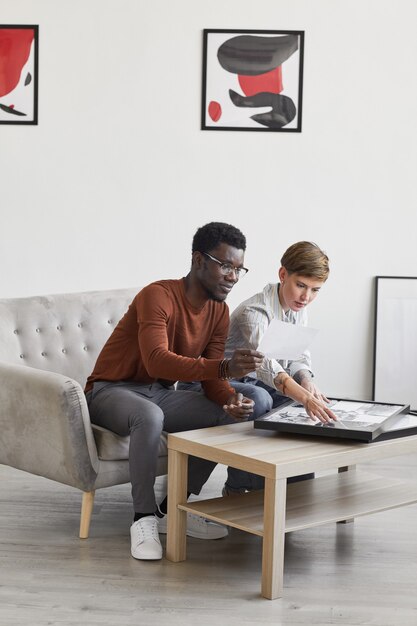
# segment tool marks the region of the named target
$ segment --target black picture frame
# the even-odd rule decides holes
[[[388,398],[409,403],[413,411],[417,410],[417,386],[415,382],[417,375],[417,277],[395,276],[375,276],[375,305],[372,398],[382,401]]]
[[[381,441],[403,437],[417,435],[417,416],[416,412],[411,411],[407,414],[399,416],[398,421],[395,422],[393,426],[389,427],[380,435],[375,438],[374,441]]]
[[[273,132],[302,132],[302,107],[304,52],[304,31],[296,30],[203,29],[202,109],[201,130]],[[250,109],[257,109],[254,115],[250,115]]]
[[[402,415],[406,415],[410,409],[409,405],[402,405],[390,403],[379,403],[372,401],[368,401],[334,398],[330,398],[329,406],[339,418],[338,422],[323,423],[318,421],[314,423],[306,414],[303,405],[291,400],[254,421],[254,427],[280,432],[355,440],[369,443],[374,441],[394,425]],[[376,420],[372,421],[372,417],[366,419],[367,416],[375,416]],[[362,421],[358,420],[358,416]]]
[[[0,45],[2,49],[2,75],[0,79],[0,124],[38,125],[38,92],[39,70],[39,26],[31,24],[0,24]]]

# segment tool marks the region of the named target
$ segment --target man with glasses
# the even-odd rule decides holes
[[[138,293],[103,348],[87,381],[86,394],[92,422],[123,436],[130,435],[129,463],[134,509],[134,520],[131,527],[131,553],[134,558],[148,560],[163,558],[158,532],[166,532],[166,498],[157,508],[155,500],[154,486],[161,431],[175,432],[224,424],[263,414],[271,408],[272,400],[266,390],[240,382],[232,388],[227,380],[240,378],[258,369],[264,355],[252,349],[236,349],[228,360],[223,357],[229,322],[228,306],[224,303],[228,294],[241,276],[247,272],[243,265],[246,243],[244,235],[236,228],[227,224],[214,222],[199,228],[193,239],[191,269],[186,277],[178,280],[163,280],[150,284]],[[227,528],[188,514],[187,532],[190,536],[209,539],[227,536]],[[188,492],[198,494],[216,464],[190,456]],[[200,381],[202,392],[175,388],[176,381]],[[229,474],[240,472],[229,468]]]

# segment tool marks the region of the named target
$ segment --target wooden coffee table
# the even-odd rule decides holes
[[[383,478],[354,470],[356,464],[417,452],[417,435],[370,444],[281,434],[253,428],[252,422],[234,424],[168,435],[168,510],[167,559],[176,562],[186,560],[186,511],[191,512],[212,520],[263,537],[261,594],[266,598],[273,599],[283,596],[284,533],[332,522],[349,521],[355,517],[417,502],[417,482]],[[188,454],[265,476],[265,491],[187,503],[187,464]],[[330,469],[339,470],[331,475],[325,475],[314,479],[287,485],[287,477]]]

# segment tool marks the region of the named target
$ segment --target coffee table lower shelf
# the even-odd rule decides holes
[[[359,471],[351,471],[330,475],[287,485],[285,532],[290,532],[329,523],[344,521],[357,517],[417,502],[417,483],[385,478]],[[264,519],[264,504],[263,491],[245,494],[191,502],[177,505],[179,509],[193,513],[214,521],[263,537]]]

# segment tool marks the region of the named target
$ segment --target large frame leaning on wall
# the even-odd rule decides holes
[[[38,121],[38,41],[39,27],[35,25],[0,25],[0,124],[17,124],[36,125]]]
[[[375,276],[375,283],[374,362],[373,375],[373,399],[378,402],[388,401],[406,403],[410,405],[414,412],[417,408],[417,277],[385,276]]]
[[[203,50],[202,121],[201,126],[202,130],[230,130],[271,132],[301,132],[304,37],[304,31],[274,30],[206,30],[204,31]]]

